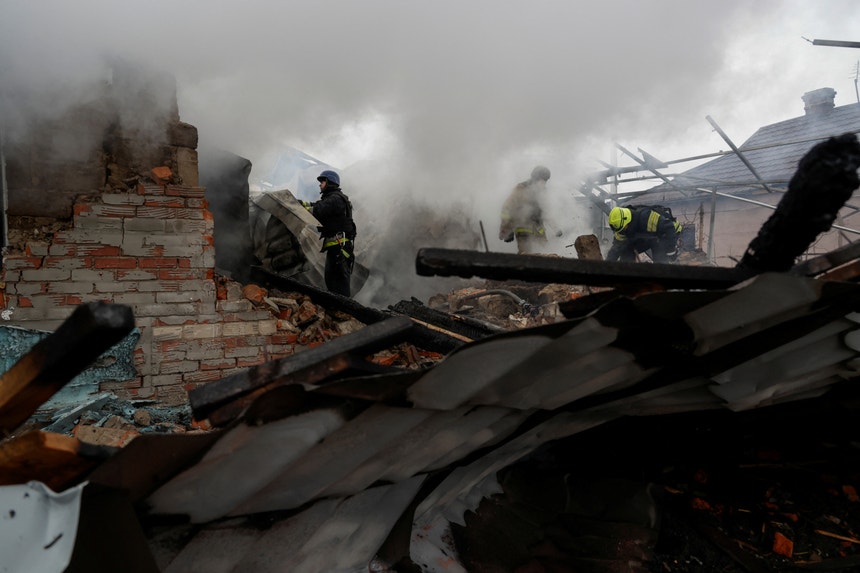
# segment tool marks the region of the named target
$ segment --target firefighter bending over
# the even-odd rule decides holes
[[[659,263],[670,263],[677,257],[678,241],[683,226],[672,215],[669,209],[657,206],[632,205],[628,207],[615,207],[611,209],[608,219],[609,226],[614,232],[614,240],[606,257],[607,261],[635,262],[639,253],[650,251],[650,256],[653,261]]]
[[[350,296],[350,282],[355,260],[354,251],[354,244],[356,233],[356,226],[352,217],[352,204],[340,187],[340,177],[335,171],[325,170],[316,178],[320,183],[321,196],[319,201],[304,204],[312,214],[321,224],[318,228],[322,242],[322,252],[326,252],[326,259],[324,275],[327,290],[348,297]]]
[[[511,243],[516,237],[518,254],[534,253],[537,243],[547,243],[540,197],[546,189],[546,184],[550,177],[550,170],[543,166],[537,166],[532,170],[530,178],[526,181],[518,183],[506,200],[502,207],[499,239]]]

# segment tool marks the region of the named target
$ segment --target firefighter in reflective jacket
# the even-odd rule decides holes
[[[317,202],[303,204],[321,224],[318,228],[322,242],[322,252],[326,252],[326,260],[324,276],[327,290],[348,297],[350,296],[350,282],[355,260],[354,251],[354,244],[356,233],[356,226],[352,217],[352,206],[350,201],[340,188],[340,177],[335,171],[325,170],[317,177],[320,187],[321,197]]]
[[[615,207],[609,212],[608,222],[614,233],[614,241],[606,257],[607,261],[635,262],[638,254],[649,251],[652,261],[660,263],[669,263],[677,256],[678,240],[683,226],[670,216],[671,212],[649,206],[632,206],[626,207]]]
[[[499,239],[506,242],[517,241],[518,254],[533,253],[538,243],[547,243],[547,238],[544,226],[540,195],[545,191],[547,182],[550,177],[550,170],[543,166],[538,166],[533,169],[529,180],[518,183],[506,200],[502,207]]]

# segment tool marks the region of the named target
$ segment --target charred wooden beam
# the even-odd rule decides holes
[[[829,271],[844,264],[854,261],[860,257],[860,242],[854,242],[819,256],[807,260],[794,266],[791,271],[794,274],[802,276],[815,276]]]
[[[70,436],[37,430],[26,432],[0,443],[0,485],[22,484],[32,480],[43,482],[56,492],[81,482],[95,468],[102,462],[117,452],[117,448],[88,444]]]
[[[401,341],[404,336],[414,325],[407,317],[394,317],[378,323],[369,325],[360,330],[334,339],[324,344],[285,358],[269,362],[189,391],[189,401],[195,418],[204,419],[212,412],[243,396],[262,388],[289,381],[293,377],[304,383],[314,383],[332,374],[331,368],[345,369],[350,363],[348,359],[354,354],[368,355],[393,343]]]
[[[797,257],[803,253],[819,234],[830,229],[840,210],[860,184],[857,171],[860,166],[860,144],[855,134],[847,133],[815,145],[800,161],[786,193],[780,201],[775,211],[762,226],[758,234],[750,243],[738,266],[758,273],[771,271],[784,272],[791,269]]]
[[[544,283],[553,283],[595,286],[611,286],[654,283],[670,289],[723,289],[728,288],[752,276],[753,272],[743,269],[665,264],[644,264],[574,259],[536,255],[525,255],[432,248],[418,250],[416,261],[416,272],[422,276],[457,276],[467,278],[476,276],[496,280],[520,280]]]
[[[314,302],[323,306],[327,309],[344,312],[365,323],[375,323],[387,318],[382,311],[364,306],[350,298],[323,290],[271,272],[261,267],[251,267],[250,276],[251,281],[262,286],[273,287],[292,292],[296,292],[310,296]]]
[[[348,314],[366,324],[373,324],[391,318],[392,314],[373,308],[364,306],[352,299],[324,291],[283,276],[272,273],[260,267],[252,267],[250,279],[255,283],[268,288],[274,287],[279,289],[308,295],[316,302],[330,310],[339,310]],[[406,333],[404,340],[425,349],[446,354],[461,346],[463,341],[417,324],[414,328]]]
[[[395,312],[406,315],[450,332],[461,337],[465,337],[469,340],[475,340],[498,333],[505,330],[500,328],[494,329],[478,321],[444,312],[427,307],[420,301],[414,298],[410,301],[401,301],[390,308]]]
[[[0,429],[6,435],[22,424],[41,405],[94,361],[103,353],[130,333],[135,326],[131,307],[98,302],[79,305],[69,318],[54,332],[39,342],[0,378]]]

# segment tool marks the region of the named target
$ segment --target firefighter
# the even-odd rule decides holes
[[[547,182],[550,178],[550,170],[543,166],[537,166],[532,171],[529,179],[517,184],[506,200],[502,207],[499,239],[509,243],[516,239],[518,255],[534,252],[538,244],[545,244],[547,240],[541,204],[541,195],[545,192]]]
[[[677,255],[678,241],[683,226],[671,215],[670,210],[657,206],[632,206],[626,207],[615,207],[611,209],[608,218],[609,227],[614,231],[614,240],[606,258],[609,261],[635,262],[638,254],[649,251],[652,261],[659,263],[667,263],[673,261]]]
[[[324,276],[326,287],[328,291],[349,297],[351,276],[355,262],[354,247],[356,228],[352,215],[353,209],[349,199],[340,189],[340,177],[335,171],[323,170],[318,177],[321,195],[320,200],[305,205],[321,224],[318,228],[322,242],[322,252],[326,252],[326,260]]]

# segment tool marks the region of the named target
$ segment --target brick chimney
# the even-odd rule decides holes
[[[821,88],[806,93],[801,97],[805,104],[804,109],[807,116],[819,116],[827,113],[835,107],[835,99],[836,91],[831,88]]]

